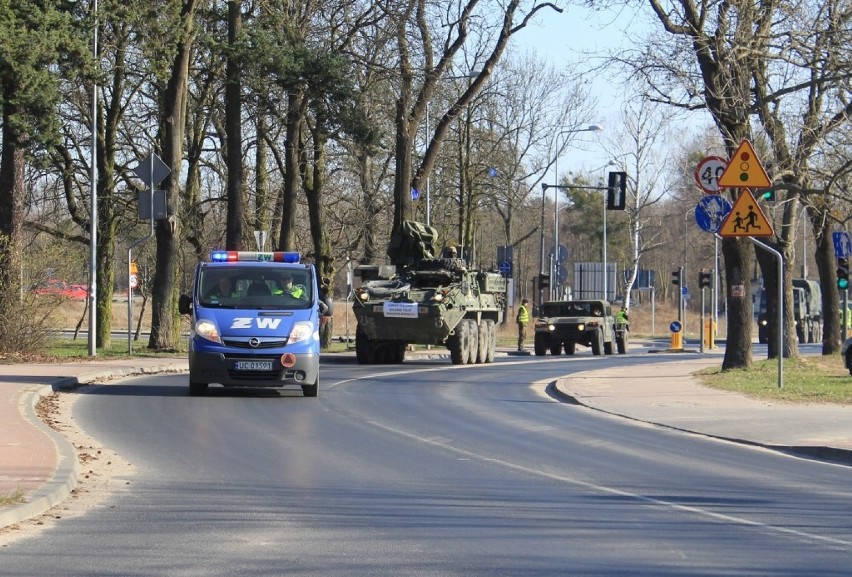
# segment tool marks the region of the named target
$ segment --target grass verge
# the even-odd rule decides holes
[[[718,389],[739,392],[758,399],[773,400],[801,403],[819,403],[852,404],[852,381],[840,355],[810,356],[783,360],[783,388],[778,389],[778,359],[756,361],[750,369],[723,371],[719,368],[712,368],[699,372],[697,376],[704,385]]]
[[[0,507],[13,505],[25,502],[23,490],[18,489],[10,495],[0,495]]]

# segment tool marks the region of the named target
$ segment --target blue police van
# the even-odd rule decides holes
[[[316,397],[319,391],[320,371],[320,317],[328,313],[328,308],[320,297],[315,270],[312,265],[300,263],[299,253],[281,252],[213,251],[210,261],[197,264],[192,294],[179,296],[179,312],[191,316],[189,351],[189,391],[192,396],[203,395],[210,383],[231,387],[279,387],[299,385],[305,397]]]

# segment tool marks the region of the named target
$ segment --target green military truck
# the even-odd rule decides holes
[[[626,324],[616,322],[609,302],[602,300],[578,300],[574,301],[550,301],[542,304],[535,322],[534,349],[535,356],[544,356],[549,350],[552,355],[566,354],[573,355],[578,344],[591,348],[594,355],[612,354],[617,347],[618,354],[626,354],[628,347],[628,328]]]
[[[409,344],[441,346],[448,349],[453,364],[491,363],[495,354],[497,325],[503,322],[506,304],[507,281],[500,273],[470,270],[469,265],[454,252],[448,251],[436,257],[435,245],[437,234],[434,228],[412,221],[405,221],[392,239],[388,252],[392,265],[362,265],[355,270],[362,283],[354,292],[353,311],[357,321],[355,349],[358,364],[402,363]]]

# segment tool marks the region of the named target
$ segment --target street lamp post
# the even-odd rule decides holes
[[[608,301],[608,286],[607,235],[607,192],[603,196],[603,239],[602,237],[603,249],[602,253],[603,259],[603,299]],[[608,167],[617,165],[615,160],[611,160],[601,168],[605,171]]]
[[[559,264],[558,260],[559,252],[559,217],[558,196],[559,186],[554,186],[554,233],[553,266],[551,270],[551,278],[550,285],[551,299],[555,298],[554,288],[556,284]],[[559,145],[559,137],[564,135],[582,132],[598,132],[603,130],[602,126],[593,123],[585,128],[577,129],[564,130],[557,134],[556,139],[556,153],[554,162],[554,166],[556,175],[556,184],[559,184],[558,162],[561,149]],[[542,229],[542,238],[544,233]]]

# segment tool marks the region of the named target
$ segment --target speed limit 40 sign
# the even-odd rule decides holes
[[[724,172],[727,166],[727,160],[717,156],[707,156],[699,163],[694,175],[696,181],[705,193],[710,194],[718,194],[720,190],[718,183],[719,178]]]

